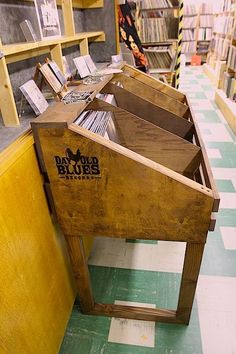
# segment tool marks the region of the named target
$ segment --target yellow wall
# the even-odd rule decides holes
[[[28,134],[16,142],[9,148],[0,154],[0,353],[15,354],[27,353],[38,354],[53,354],[58,352],[71,311],[75,296],[75,292],[63,238],[55,232],[49,213],[43,189],[42,182],[34,149],[32,136]]]

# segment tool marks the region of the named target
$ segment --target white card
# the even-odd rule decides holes
[[[84,59],[90,72],[90,73],[94,73],[97,69],[90,55],[87,55],[83,56]]]
[[[73,60],[77,70],[78,70],[78,72],[81,78],[83,78],[89,75],[90,73],[90,72],[85,61],[84,57],[80,56],[81,57],[74,58]]]
[[[34,111],[36,115],[42,114],[48,107],[48,104],[42,93],[37,86],[34,80],[30,80],[21,86],[20,89],[22,93],[25,97]]]

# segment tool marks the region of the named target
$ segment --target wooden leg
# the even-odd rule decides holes
[[[183,323],[188,324],[190,319],[191,312],[195,294],[197,283],[199,273],[205,244],[193,244],[187,243],[185,257],[184,265],[181,283],[180,289],[179,300],[176,314],[178,319],[182,321]]]
[[[66,237],[67,242],[70,256],[75,278],[80,300],[80,305],[82,313],[89,313],[94,307],[94,302],[90,280],[90,277],[84,249],[83,242],[82,238],[78,237]]]

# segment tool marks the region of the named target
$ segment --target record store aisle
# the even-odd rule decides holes
[[[183,68],[181,90],[189,95],[205,144],[221,199],[220,211],[217,216],[217,224],[215,232],[209,233],[197,289],[197,293],[189,326],[166,324],[120,319],[114,319],[80,315],[78,306],[75,306],[65,335],[60,354],[195,354],[231,354],[236,353],[236,172],[236,139],[214,102],[214,88],[203,72],[201,67],[189,67]],[[89,260],[90,270],[95,297],[97,302],[118,303],[145,303],[145,306],[176,308],[185,245],[181,243],[171,243],[158,241],[134,241],[114,239],[97,239]]]

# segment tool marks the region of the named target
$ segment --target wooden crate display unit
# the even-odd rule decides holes
[[[89,103],[81,103],[65,106],[61,102],[50,108],[33,122],[32,125],[41,167],[49,184],[58,221],[66,238],[80,298],[81,311],[86,314],[175,323],[188,324],[190,316],[208,230],[214,230],[213,212],[218,210],[219,200],[212,177],[205,151],[192,113],[185,96],[174,89],[126,65],[124,70],[129,77],[123,74],[108,77],[104,82],[90,87],[95,92],[113,93],[116,99],[117,107],[97,98]],[[93,296],[86,257],[84,252],[83,239],[90,236],[187,242],[186,250],[177,309],[154,309],[97,303]],[[85,110],[111,111],[115,130],[114,137],[110,141],[73,123],[80,113]],[[117,86],[117,82],[123,82],[123,88]],[[77,89],[85,90],[83,85]]]

